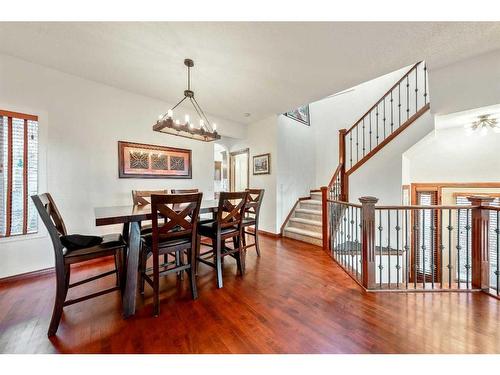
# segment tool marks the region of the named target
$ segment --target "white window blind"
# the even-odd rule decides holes
[[[28,115],[0,110],[0,237],[6,237],[37,232],[38,224],[38,217],[30,196],[37,193],[38,187],[38,122],[36,116]]]

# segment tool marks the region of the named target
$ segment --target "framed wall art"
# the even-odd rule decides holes
[[[285,113],[284,115],[295,120],[304,124],[310,126],[310,118],[309,105],[305,105],[300,107],[296,109]]]
[[[181,178],[188,179],[192,178],[192,154],[191,150],[162,146],[118,141],[119,178]]]
[[[270,153],[266,153],[268,154],[264,154],[253,156],[253,175],[257,175],[270,174]]]

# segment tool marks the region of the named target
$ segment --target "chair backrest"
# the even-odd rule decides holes
[[[199,189],[171,189],[171,194],[189,194],[198,193],[199,191]]]
[[[62,252],[63,246],[60,240],[60,236],[67,235],[67,233],[65,225],[61,215],[57,208],[54,201],[49,193],[45,193],[43,194],[35,195],[31,196],[35,206],[42,220],[48,231],[52,241],[56,257],[56,262],[60,259],[62,260],[63,253]]]
[[[152,221],[153,247],[158,245],[159,239],[169,239],[184,238],[190,236],[192,237],[192,241],[196,241],[198,217],[201,205],[202,193],[195,193],[193,194],[171,195],[151,195],[151,201]],[[158,218],[164,218],[164,222],[159,222]]]
[[[132,192],[133,204],[141,206],[150,204],[151,202],[151,197],[153,194],[156,195],[168,194],[168,189],[164,189],[166,190],[132,190]]]
[[[217,225],[222,229],[230,227],[236,227],[240,228],[243,216],[247,201],[248,192],[221,192],[219,202],[217,214]]]
[[[251,217],[258,221],[260,209],[262,202],[264,193],[264,189],[248,189],[244,190],[248,193],[247,203],[245,209],[245,214],[247,217]]]

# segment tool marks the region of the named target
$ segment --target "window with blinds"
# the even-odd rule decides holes
[[[430,281],[434,278],[435,282],[438,278],[438,271],[437,267],[438,263],[437,250],[438,250],[436,238],[437,238],[437,214],[435,210],[427,209],[416,211],[417,234],[416,237],[415,251],[417,274],[417,282]],[[437,205],[437,191],[432,191],[426,192],[420,190],[417,194],[417,199],[418,205],[424,206]]]
[[[38,218],[36,210],[30,198],[32,194],[37,194],[38,186],[38,120],[37,116],[30,115],[0,110],[0,238],[37,232],[38,226]]]
[[[462,261],[458,266],[458,270],[457,275],[461,281],[465,281],[467,277],[467,270],[466,266],[468,259],[470,264],[472,244],[471,235],[467,235],[467,228],[472,225],[472,220],[470,210],[469,215],[461,214],[458,220],[459,230],[461,234],[459,237],[460,252],[459,257]],[[490,211],[489,224],[489,245],[490,277],[490,287],[496,288],[497,282],[495,271],[497,270],[498,259],[497,258],[497,245],[498,247],[496,231],[498,220],[498,216],[496,211]],[[471,203],[466,196],[456,196],[456,205],[471,205]],[[496,197],[490,204],[492,206],[500,206],[500,198]]]

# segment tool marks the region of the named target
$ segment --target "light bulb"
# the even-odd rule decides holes
[[[171,109],[170,108],[167,112],[167,116],[170,118],[174,117],[173,116],[173,110]]]
[[[216,123],[213,123],[213,130],[216,131],[217,127]]]
[[[189,119],[189,115],[186,114],[185,117],[185,122],[188,123],[189,123],[190,117]]]
[[[201,118],[199,122],[200,126],[200,128],[201,130],[204,126],[204,122]]]

